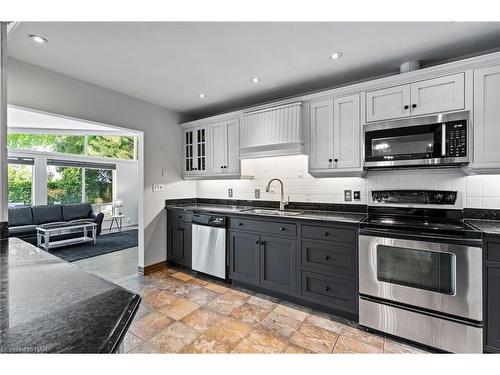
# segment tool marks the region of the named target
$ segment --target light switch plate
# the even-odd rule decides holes
[[[256,199],[260,199],[260,189],[255,189],[254,194],[255,192],[255,197]]]
[[[354,191],[353,194],[353,199],[356,200],[360,200],[361,198],[360,191]]]
[[[153,192],[160,192],[165,191],[165,184],[153,184],[152,187]]]
[[[352,201],[352,191],[350,190],[344,190],[344,201]]]
[[[232,198],[233,196],[233,190],[234,189],[230,188],[228,190],[228,197]]]

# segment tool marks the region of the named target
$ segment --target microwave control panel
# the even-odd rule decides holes
[[[446,137],[448,148],[447,157],[463,157],[467,156],[467,121],[454,121],[446,123]]]

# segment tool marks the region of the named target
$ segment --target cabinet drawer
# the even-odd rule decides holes
[[[500,243],[496,242],[488,241],[487,246],[487,260],[491,261],[500,262]]]
[[[324,304],[339,309],[357,313],[357,289],[355,280],[347,280],[324,275],[302,270],[301,275],[301,291],[302,297],[319,304]]]
[[[191,222],[192,217],[192,213],[191,212],[181,211],[170,211],[169,209],[167,217],[168,222],[169,221],[178,221]]]
[[[275,234],[285,236],[296,236],[297,231],[296,224],[275,222],[269,221],[253,220],[234,218],[230,218],[230,228],[240,230],[251,231],[264,233]]]
[[[347,243],[355,244],[356,240],[356,229],[349,229],[328,227],[308,225],[302,225],[302,237],[307,238],[319,240],[336,241]]]
[[[340,275],[356,279],[356,274],[357,263],[356,258],[356,248],[351,245],[342,244],[320,241],[302,241],[301,248],[301,256],[302,266],[305,267],[322,272],[327,272],[333,275]]]

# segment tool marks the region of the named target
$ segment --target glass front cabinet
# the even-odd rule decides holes
[[[209,169],[208,164],[208,126],[202,126],[194,128],[184,129],[183,138],[183,176],[194,176],[207,174]]]

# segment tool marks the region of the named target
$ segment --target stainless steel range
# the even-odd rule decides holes
[[[457,192],[396,190],[392,191],[372,191],[372,198],[378,205],[369,207],[368,217],[360,226],[359,249],[359,308],[361,325],[450,352],[463,353],[482,353],[482,328],[483,313],[482,294],[482,266],[481,233],[463,222],[463,210],[426,208],[427,205],[454,205]]]

